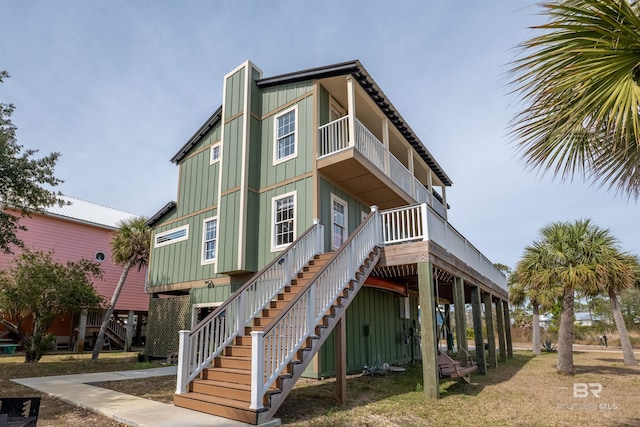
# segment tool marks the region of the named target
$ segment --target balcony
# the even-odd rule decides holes
[[[426,185],[419,181],[384,145],[358,119],[354,119],[354,140],[350,141],[349,116],[346,116],[319,127],[318,169],[367,203],[385,209],[409,204],[426,203],[445,219],[447,211],[442,204],[429,190]]]

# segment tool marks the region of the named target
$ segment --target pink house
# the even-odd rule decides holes
[[[113,231],[117,229],[121,221],[135,218],[136,215],[65,196],[64,199],[71,204],[60,207],[56,205],[47,209],[45,214],[34,214],[21,220],[28,230],[19,233],[19,237],[29,249],[43,251],[54,251],[54,259],[60,262],[74,261],[84,258],[99,262],[104,272],[103,279],[94,281],[94,287],[109,302],[123,269],[114,263],[111,256],[110,241]],[[146,270],[132,269],[129,273],[124,288],[121,293],[109,326],[106,343],[109,348],[129,348],[132,341],[138,345],[142,344],[149,302],[148,296],[145,292]],[[52,331],[58,338],[58,350],[76,346],[77,337],[85,336],[86,347],[93,345],[93,336],[97,332],[102,319],[101,312],[90,312],[80,316],[62,316],[53,323]],[[11,260],[15,255],[0,254],[0,270],[7,269]]]

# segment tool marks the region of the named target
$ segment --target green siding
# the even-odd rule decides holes
[[[227,78],[225,84],[224,115],[223,119],[225,121],[229,118],[240,112],[244,109],[244,98],[245,84],[244,86],[246,69],[243,67]]]
[[[206,303],[222,302],[226,300],[237,286],[238,285],[217,285],[210,288],[208,287],[194,288],[190,290],[191,305],[195,304]]]
[[[220,200],[220,205],[218,209],[219,215],[219,233],[218,237],[219,241],[217,259],[219,272],[232,272],[237,270],[238,264],[238,254],[240,206],[240,198],[241,194],[238,190],[229,194],[222,196]]]
[[[210,210],[171,224],[160,226],[155,230],[155,234],[185,225],[189,225],[188,239],[183,241],[159,247],[152,247],[153,253],[149,270],[149,288],[168,284],[207,279],[216,277],[214,264],[201,265],[202,250],[203,220],[217,215],[215,210]]]
[[[262,107],[265,114],[279,109],[284,105],[307,93],[313,89],[313,81],[305,81],[286,85],[270,87],[262,90]]]
[[[320,86],[319,95],[319,126],[329,123],[329,102],[330,98],[329,93],[323,86]]]
[[[177,216],[181,217],[216,205],[218,197],[218,182],[220,162],[210,165],[210,150],[206,150],[187,159],[181,164],[180,173],[180,183],[178,191],[178,197]]]
[[[319,182],[320,204],[320,221],[325,227],[325,248],[331,249],[331,226],[332,222],[331,201],[331,193],[345,201],[348,206],[348,229],[349,235],[361,224],[361,212],[370,213],[370,207],[356,200],[347,193],[334,185],[320,178]]]
[[[313,128],[313,97],[306,97],[297,104],[297,156],[289,160],[273,165],[274,153],[274,130],[276,115],[271,115],[262,121],[261,137],[262,141],[261,151],[260,155],[262,160],[263,167],[260,171],[260,186],[264,187],[273,185],[279,182],[285,181],[312,171],[313,165],[314,153],[312,153],[312,146],[313,136],[315,132]]]
[[[242,160],[243,117],[244,116],[240,116],[225,124],[224,132],[222,168],[222,192],[239,186],[241,182]]]
[[[346,317],[347,359],[347,369],[348,373],[361,372],[365,364],[370,365],[376,363],[403,364],[421,356],[419,346],[414,342],[404,342],[402,338],[405,331],[417,324],[417,298],[411,298],[411,319],[404,319],[400,317],[401,295],[384,291],[364,286],[347,310]],[[304,376],[326,377],[335,375],[335,365],[334,334],[332,331],[319,352],[320,358],[319,374],[308,368]],[[364,333],[365,325],[368,325],[369,336],[365,337]]]

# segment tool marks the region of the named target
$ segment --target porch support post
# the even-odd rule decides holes
[[[498,298],[495,302],[496,318],[496,326],[498,335],[499,351],[499,362],[507,362],[507,353],[505,335],[505,327],[503,315],[502,305],[502,301]]]
[[[131,347],[133,336],[134,311],[133,310],[129,310],[128,314],[126,332],[125,347],[125,351],[131,351]]]
[[[466,330],[466,317],[464,289],[464,283],[462,278],[454,278],[453,289],[454,309],[456,333],[456,344],[458,353],[462,349],[468,352],[468,344]]]
[[[354,80],[350,75],[347,79],[347,107],[348,123],[349,143],[349,147],[355,147],[355,121],[356,117],[355,106],[355,91]]]
[[[434,283],[433,278],[433,268],[431,262],[422,262],[417,264],[418,275],[419,298],[421,314],[421,345],[423,372],[424,394],[426,398],[435,399],[439,398],[439,384],[436,361],[437,341],[435,311]]]
[[[385,148],[384,165],[385,170],[384,171],[387,176],[390,176],[390,162],[389,157],[390,153],[389,146],[389,120],[385,117],[382,121],[382,126],[383,144]]]
[[[87,319],[88,315],[88,309],[83,309],[80,316],[76,346],[76,353],[82,354],[84,350],[84,344],[86,336]]]
[[[339,406],[343,406],[347,404],[346,369],[347,362],[346,359],[346,337],[345,316],[343,315],[337,322],[334,329],[335,345],[335,362],[336,384],[336,400]]]
[[[504,300],[506,301],[502,301],[503,309],[504,320],[505,330],[506,341],[507,357],[512,359],[513,355],[513,351],[511,331],[511,323],[510,318],[508,301]]]
[[[471,291],[471,299],[473,319],[476,356],[476,359],[479,373],[486,375],[486,362],[482,329],[482,322],[480,300],[480,289],[476,286],[472,286]]]
[[[450,304],[444,304],[444,313],[445,317],[444,321],[445,325],[445,337],[447,345],[447,351],[452,353],[453,349],[453,335],[451,331],[451,313]]]
[[[484,299],[485,317],[487,334],[488,346],[488,366],[492,368],[497,368],[497,362],[496,349],[494,328],[492,296],[489,292],[484,294]]]

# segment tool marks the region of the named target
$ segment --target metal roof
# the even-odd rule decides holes
[[[117,229],[122,221],[130,220],[139,217],[140,215],[133,214],[82,200],[66,196],[60,196],[67,203],[62,206],[56,205],[49,207],[45,209],[45,214],[62,218],[113,229]]]

